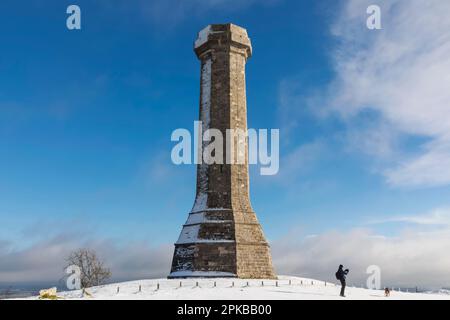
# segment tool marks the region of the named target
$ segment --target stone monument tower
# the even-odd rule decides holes
[[[247,138],[235,142],[234,146],[244,143],[245,161],[240,164],[209,164],[203,163],[197,165],[197,185],[195,202],[176,244],[169,278],[204,277],[271,278],[276,278],[272,265],[269,246],[250,203],[249,194],[249,183]],[[211,128],[219,129],[226,141],[226,129],[241,129],[247,132],[247,118],[245,72],[245,64],[252,54],[251,42],[245,29],[232,24],[212,24],[200,31],[194,45],[194,50],[201,63],[200,117],[203,132]],[[227,157],[225,149],[223,156]]]

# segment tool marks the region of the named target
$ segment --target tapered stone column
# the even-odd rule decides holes
[[[232,151],[229,155],[224,147],[224,164],[198,164],[196,197],[194,205],[176,243],[171,270],[169,278],[186,277],[228,277],[251,278],[275,278],[269,247],[249,200],[248,138],[239,139],[235,136]],[[247,117],[245,71],[245,66],[252,53],[251,43],[245,29],[232,24],[213,24],[200,31],[194,45],[195,52],[201,63],[200,116],[203,132],[212,127],[221,131],[226,145],[227,129],[239,129],[247,133]],[[243,160],[237,164],[227,164],[227,157],[237,160],[238,146],[244,147]]]

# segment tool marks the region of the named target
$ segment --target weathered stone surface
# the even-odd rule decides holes
[[[270,249],[249,199],[249,184],[247,139],[240,142],[245,144],[245,161],[241,164],[199,164],[197,170],[197,187],[195,204],[176,244],[170,277],[212,276],[223,273],[227,276],[246,278],[276,278],[272,265]],[[209,128],[219,129],[225,138],[227,129],[241,129],[247,133],[247,111],[246,100],[245,67],[247,60],[252,54],[251,42],[245,29],[232,24],[218,24],[209,26],[200,32],[195,44],[195,52],[201,63],[200,118],[203,122],[203,131]],[[234,147],[239,141],[236,137]],[[229,156],[224,149],[225,158]]]

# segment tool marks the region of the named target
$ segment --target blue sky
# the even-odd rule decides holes
[[[447,23],[438,18],[433,26],[426,20],[409,28],[417,31],[415,39],[393,22],[426,13],[450,12],[448,5],[433,2],[427,7],[413,1],[410,6],[404,1],[377,1],[383,10],[383,30],[365,29],[365,2],[345,1],[202,1],[36,1],[1,1],[0,8],[0,248],[6,257],[15,257],[64,235],[82,238],[81,243],[106,239],[121,248],[138,241],[154,249],[175,242],[194,200],[195,186],[195,166],[174,166],[170,160],[172,130],[179,128],[192,129],[198,114],[200,65],[192,49],[196,33],[210,23],[232,22],[246,28],[252,41],[253,55],[247,65],[247,92],[249,128],[280,128],[280,170],[278,176],[260,176],[256,167],[251,170],[251,191],[252,203],[269,240],[276,243],[293,235],[300,240],[309,235],[327,235],[332,231],[351,238],[356,229],[386,237],[398,237],[404,232],[443,231],[450,225],[450,171],[450,126],[447,120],[450,97],[444,88],[448,87],[448,41],[441,41]],[[66,27],[66,7],[74,2],[82,10],[82,31],[69,31]],[[302,274],[295,262],[286,266],[280,261],[280,269]],[[5,268],[0,281],[7,281],[10,274]],[[419,49],[428,45],[433,49],[424,54]],[[39,276],[31,271],[30,281]],[[408,85],[411,78],[421,79]]]

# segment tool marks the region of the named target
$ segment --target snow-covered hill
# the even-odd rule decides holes
[[[392,291],[389,298],[384,297],[384,291],[350,287],[346,289],[346,299],[339,296],[340,285],[304,278],[285,276],[279,276],[279,280],[252,280],[223,278],[213,279],[193,279],[173,280],[163,279],[141,280],[112,284],[91,288],[87,290],[90,295],[83,295],[80,290],[57,293],[59,297],[66,299],[152,299],[206,300],[211,299],[227,300],[231,299],[244,300],[272,299],[277,300],[309,300],[352,299],[356,300],[367,299],[375,300],[382,299],[398,300],[437,299],[450,299],[449,295],[414,293]]]

